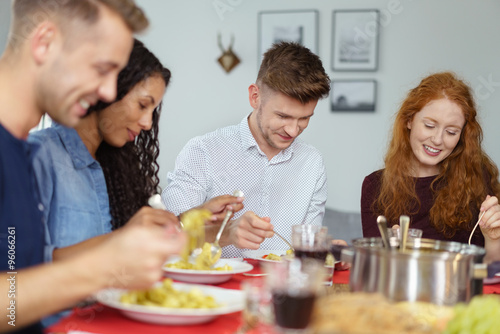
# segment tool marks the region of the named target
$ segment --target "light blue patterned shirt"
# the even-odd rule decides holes
[[[269,161],[267,157],[258,146],[249,128],[246,116],[239,125],[229,126],[190,140],[177,157],[174,171],[167,174],[168,183],[162,194],[162,199],[168,210],[178,214],[199,205],[212,198],[225,194],[231,194],[237,189],[242,190],[245,196],[244,209],[234,215],[236,219],[246,211],[252,211],[261,217],[269,216],[275,230],[290,241],[291,237],[291,226],[302,223],[321,225],[324,215],[327,196],[327,181],[323,158],[318,150],[297,138],[287,149],[283,150]],[[261,244],[260,249],[273,250],[289,249],[287,245],[275,235]],[[223,257],[241,257],[241,250],[233,246],[223,247]]]
[[[44,218],[47,223],[45,256],[45,261],[51,261],[54,248],[65,247],[111,231],[111,219],[109,207],[109,202],[105,178],[100,164],[92,157],[76,131],[54,123],[52,127],[31,133],[27,141],[40,143],[40,148],[32,160],[41,196],[41,201],[45,208],[44,213]]]

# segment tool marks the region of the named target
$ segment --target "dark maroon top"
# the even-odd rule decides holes
[[[451,241],[456,241],[462,243],[468,243],[469,236],[473,228],[476,223],[479,212],[479,208],[470,209],[473,211],[474,222],[470,222],[470,226],[468,230],[458,231],[452,239],[447,238],[433,227],[430,222],[430,210],[434,202],[433,195],[430,186],[436,176],[416,178],[416,193],[421,203],[420,210],[415,214],[410,216],[410,227],[423,230],[423,238]],[[372,204],[376,199],[380,191],[382,170],[379,170],[367,176],[364,180],[362,185],[361,206],[361,212],[363,235],[365,237],[380,237],[376,220],[378,215],[373,212],[371,208]],[[473,244],[484,247],[484,238],[478,225],[471,240]],[[389,221],[388,225],[393,225]],[[441,187],[438,183],[437,188]],[[400,215],[405,214],[409,213],[400,213]]]

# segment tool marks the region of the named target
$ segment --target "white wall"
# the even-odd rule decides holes
[[[161,170],[163,183],[167,171],[173,169],[176,155],[189,138],[225,125],[236,123],[251,109],[248,103],[247,87],[255,78],[258,69],[257,52],[257,12],[264,10],[319,9],[319,54],[332,79],[349,78],[372,78],[378,81],[377,109],[375,113],[330,113],[328,101],[320,102],[307,130],[302,134],[303,138],[314,145],[324,153],[329,179],[329,192],[328,207],[342,210],[359,211],[360,188],[364,176],[381,167],[393,116],[407,91],[419,82],[422,77],[434,71],[453,70],[466,79],[475,90],[491,76],[494,82],[500,82],[500,40],[490,37],[500,34],[500,3],[496,1],[442,0],[400,1],[395,14],[385,17],[380,37],[379,52],[379,69],[375,72],[332,72],[331,67],[332,10],[336,9],[375,8],[386,12],[397,2],[386,0],[333,1],[313,0],[220,0],[234,10],[224,13],[222,21],[210,0],[168,1],[138,0],[152,20],[152,27],[142,38],[173,72],[173,79],[165,98],[165,112],[161,121]],[[483,86],[479,91],[483,97],[478,103],[485,136],[485,148],[496,162],[500,164],[500,151],[498,147],[500,136],[496,128],[500,123],[500,96],[499,85],[487,88]],[[215,61],[221,55],[217,45],[217,32],[223,33],[223,40],[227,46],[231,34],[235,35],[234,51],[243,62],[228,76]]]
[[[497,127],[500,123],[500,113],[496,110],[500,104],[500,40],[489,36],[497,36],[500,31],[500,2],[493,0],[474,1],[466,0],[359,0],[355,2],[348,0],[193,0],[138,0],[152,22],[151,28],[141,38],[173,72],[173,78],[164,100],[165,106],[161,121],[161,150],[160,161],[162,186],[165,186],[166,173],[173,168],[176,155],[190,138],[223,126],[239,122],[251,109],[248,103],[247,86],[254,81],[258,70],[257,49],[257,17],[260,10],[315,9],[319,11],[319,54],[332,79],[353,78],[374,79],[378,81],[377,109],[375,113],[330,113],[328,101],[320,101],[308,128],[302,135],[304,139],[317,147],[324,154],[329,180],[329,192],[328,207],[342,210],[359,211],[360,188],[364,176],[381,167],[393,116],[408,90],[417,84],[422,77],[435,71],[452,70],[467,80],[476,92],[478,106],[484,132],[484,147],[496,163],[500,165],[499,134]],[[390,16],[384,16],[379,46],[379,67],[377,72],[335,72],[331,70],[331,18],[333,9],[357,9],[378,9],[387,14],[389,8],[396,8]],[[217,45],[217,35],[222,32],[223,45],[228,45],[232,33],[235,37],[234,51],[243,61],[229,74],[225,73],[215,60],[222,54]],[[230,10],[219,16],[213,5],[216,1],[226,4]],[[0,14],[3,10],[5,0],[0,0]],[[6,34],[0,22],[0,37]]]
[[[4,51],[5,45],[7,41],[9,25],[10,25],[10,0],[0,0],[0,54]]]

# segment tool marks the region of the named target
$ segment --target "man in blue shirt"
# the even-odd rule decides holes
[[[59,260],[49,265],[42,265],[44,240],[42,215],[29,158],[36,148],[25,142],[29,132],[46,112],[56,121],[67,126],[74,126],[89,107],[99,100],[111,101],[115,98],[117,75],[127,62],[133,43],[132,33],[143,30],[148,24],[147,18],[132,0],[70,0],[48,3],[42,0],[14,0],[13,5],[13,22],[7,47],[0,60],[0,271],[0,303],[3,311],[0,331],[22,331],[28,333],[42,332],[36,322],[43,317],[70,306],[100,289],[108,287],[146,288],[162,276],[161,266],[170,254],[178,252],[185,243],[185,236],[177,231],[177,217],[165,211],[143,208],[128,222],[127,226],[115,232],[60,250],[58,254]]]

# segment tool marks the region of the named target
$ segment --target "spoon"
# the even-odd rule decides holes
[[[404,215],[400,215],[400,237],[401,235],[400,242],[400,252],[405,252],[407,243],[409,224],[410,224],[410,220],[409,216]]]
[[[478,225],[486,211],[483,211],[479,217],[479,218],[472,231],[469,237],[468,244],[471,245],[471,243],[472,237]]]
[[[153,194],[148,200],[148,205],[155,209],[166,210],[167,210],[163,203],[162,204],[161,195],[157,194]],[[181,228],[185,228],[184,227],[183,223],[179,220],[179,225],[180,223]]]
[[[384,247],[385,248],[389,249],[391,247],[388,235],[387,228],[387,221],[385,217],[386,216],[381,215],[377,217],[377,223],[382,239]]]
[[[211,251],[211,257],[214,263],[218,261],[221,255],[222,251],[222,249],[219,243],[222,233],[233,212],[232,210],[228,210],[220,227],[215,239],[214,243],[211,244],[210,253]],[[234,190],[233,196],[238,197],[243,197],[244,193],[240,190],[236,190],[235,192]]]

